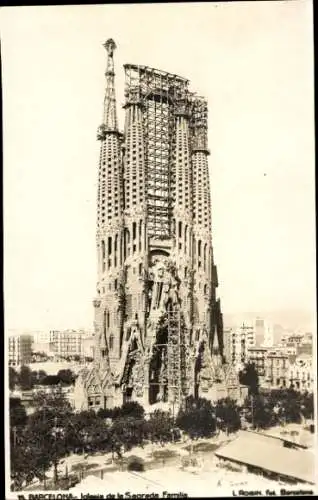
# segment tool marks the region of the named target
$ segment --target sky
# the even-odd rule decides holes
[[[5,325],[10,329],[92,328],[94,299],[97,275],[95,240],[98,146],[96,131],[101,122],[105,82],[106,53],[101,43],[112,36],[116,42],[115,63],[119,120],[123,127],[123,63],[133,63],[155,67],[189,78],[192,88],[209,99],[209,134],[213,245],[219,278],[219,293],[225,313],[280,310],[289,311],[304,310],[315,316],[316,299],[315,266],[315,192],[312,4],[308,1],[297,0],[284,2],[249,2],[125,5],[6,7],[0,11],[4,122],[4,273]]]

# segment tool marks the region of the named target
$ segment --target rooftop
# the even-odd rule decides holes
[[[215,455],[221,458],[231,460],[239,463],[248,465],[274,473],[284,477],[287,477],[307,483],[314,484],[314,454],[309,451],[295,450],[274,444],[271,438],[267,442],[263,439],[258,439],[258,437],[248,436],[241,434],[238,438],[215,452]]]
[[[131,70],[136,71],[142,74],[143,73],[148,73],[154,75],[152,76],[157,76],[185,83],[187,83],[189,80],[177,75],[157,69],[142,65],[126,64],[124,64],[124,68],[126,72],[126,70]]]

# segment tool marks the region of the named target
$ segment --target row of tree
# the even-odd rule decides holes
[[[9,367],[9,388],[13,391],[17,387],[22,390],[26,391],[31,390],[37,385],[49,385],[53,386],[58,384],[69,385],[74,384],[76,378],[74,373],[69,369],[62,369],[58,371],[57,375],[49,375],[43,370],[36,371],[32,371],[29,366],[22,366],[19,372],[12,367]]]
[[[147,441],[162,443],[172,440],[173,419],[169,413],[155,411],[149,418],[145,419],[143,408],[136,403],[129,403],[114,410],[112,418],[101,411],[97,413],[93,411],[83,411],[79,413],[74,413],[60,388],[55,388],[49,393],[39,393],[35,396],[34,401],[35,412],[28,416],[19,398],[11,398],[10,403],[11,476],[13,489],[20,490],[36,478],[42,482],[49,467],[54,466],[54,477],[56,483],[58,474],[58,465],[61,459],[71,453],[78,453],[111,452],[113,456],[122,457],[123,452],[128,450],[137,445],[142,445]]]
[[[146,442],[161,443],[179,440],[183,430],[190,438],[209,437],[221,431],[228,433],[235,432],[246,424],[255,429],[266,428],[279,423],[300,422],[302,418],[310,418],[313,413],[313,395],[307,393],[302,395],[292,390],[276,391],[266,395],[250,395],[241,407],[234,401],[228,398],[220,400],[214,405],[208,399],[188,397],[174,420],[171,413],[158,410],[146,416],[144,410],[138,403],[132,402],[111,410],[85,411],[74,413],[69,403],[65,398],[60,387],[52,388],[50,393],[38,393],[34,398],[35,412],[28,417],[20,399],[10,399],[11,466],[11,477],[15,489],[20,489],[35,478],[43,480],[49,467],[54,466],[56,481],[59,461],[70,453],[78,453],[111,452],[113,456],[121,457],[123,452],[135,446],[143,446]]]

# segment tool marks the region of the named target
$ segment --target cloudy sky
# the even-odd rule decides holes
[[[95,292],[96,270],[95,239],[95,214],[98,148],[96,130],[101,121],[106,57],[102,42],[113,36],[118,46],[115,56],[119,118],[123,125],[123,63],[144,64],[179,74],[191,80],[192,87],[209,99],[209,135],[211,184],[212,188],[214,248],[220,283],[219,293],[226,313],[247,311],[296,310],[315,311],[314,125],[312,5],[309,1],[282,2],[240,2],[201,4],[27,7],[5,8],[1,10],[1,22],[4,122],[4,154],[5,312],[7,328],[44,328],[91,327],[93,319],[92,299]]]

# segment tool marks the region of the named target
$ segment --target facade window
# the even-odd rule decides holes
[[[114,336],[112,335],[110,335],[109,340],[109,349],[112,350],[113,350],[114,344]]]

